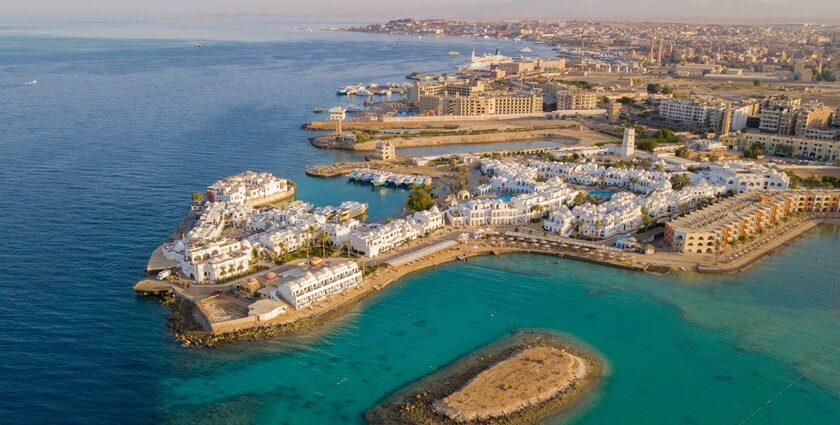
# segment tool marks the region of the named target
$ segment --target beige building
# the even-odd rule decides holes
[[[760,120],[759,129],[764,132],[781,135],[807,137],[808,130],[819,130],[826,129],[830,126],[833,113],[832,109],[821,104],[811,104],[804,107],[796,108],[774,107],[763,107],[760,116]]]
[[[505,93],[493,94],[485,93],[477,96],[421,96],[419,103],[420,113],[424,115],[462,115],[467,116],[488,115],[529,114],[542,112],[542,98],[535,94],[509,94]]]
[[[598,97],[596,93],[559,83],[549,83],[542,86],[544,102],[548,105],[556,105],[556,110],[577,110],[596,109],[597,105]]]
[[[472,80],[441,81],[425,82],[415,81],[414,85],[409,89],[408,97],[414,102],[420,102],[421,96],[440,96],[444,95],[459,96],[472,96],[477,95],[485,91],[485,84],[484,80],[478,79]]]
[[[395,145],[391,142],[387,141],[377,142],[375,146],[377,158],[383,160],[390,160],[396,158]]]
[[[809,139],[792,136],[787,136],[758,133],[744,133],[721,138],[721,140],[730,149],[743,151],[756,143],[763,145],[765,152],[771,153],[779,150],[777,146],[790,146],[793,157],[805,158],[826,161],[835,161],[840,158],[840,141],[832,140],[827,140]]]
[[[715,253],[729,245],[761,232],[765,228],[772,227],[794,212],[815,212],[840,211],[840,190],[789,190],[772,193],[747,193],[723,200],[713,205],[678,218],[666,224],[664,238],[665,242],[676,252],[698,254]]]

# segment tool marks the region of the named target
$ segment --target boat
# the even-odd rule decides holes
[[[372,96],[374,93],[371,91],[365,88],[363,89],[361,89],[355,92],[356,95],[363,96]]]
[[[519,50],[519,51],[523,53],[530,53],[534,51],[528,47],[525,47]]]
[[[414,184],[423,185],[425,184],[425,177],[423,176],[418,176],[413,179],[413,182]]]
[[[456,56],[460,55],[460,52],[452,50],[447,53],[451,56]]]
[[[381,96],[390,96],[392,93],[393,92],[389,89],[380,89],[376,91],[375,90],[375,94]]]
[[[194,48],[199,48],[203,47],[203,44],[198,42],[195,42],[193,45]]]
[[[372,179],[373,181],[374,176],[372,173],[365,173],[358,179],[364,182],[370,182]]]
[[[354,201],[346,201],[341,204],[337,210],[335,215],[335,219],[339,221],[345,221],[359,216],[365,214],[368,204]]]
[[[317,107],[312,110],[313,113],[322,113],[325,111],[321,108],[319,108]]]
[[[371,181],[371,183],[375,186],[380,186],[385,184],[387,180],[385,179],[388,178],[384,175],[376,175]]]
[[[358,173],[358,171],[354,169],[355,170],[352,170],[347,174],[348,178],[353,179],[355,179]]]
[[[347,88],[343,88],[338,90],[337,90],[336,94],[338,95],[345,96],[350,94]]]
[[[33,80],[23,83],[25,85],[36,85],[38,84],[38,80]]]

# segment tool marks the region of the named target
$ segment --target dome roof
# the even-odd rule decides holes
[[[272,280],[277,278],[277,277],[276,273],[272,272],[270,272],[265,275],[266,279]]]
[[[258,280],[254,277],[250,277],[247,282],[252,284],[254,283],[258,283]]]

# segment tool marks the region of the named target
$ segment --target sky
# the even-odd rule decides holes
[[[43,20],[65,20],[127,18],[197,18],[210,15],[264,15],[283,18],[342,20],[373,22],[402,17],[423,18],[505,19],[537,18],[546,19],[582,19],[628,21],[659,21],[705,23],[805,23],[840,24],[840,0],[552,0],[422,0],[409,2],[396,0],[0,0],[0,19]]]

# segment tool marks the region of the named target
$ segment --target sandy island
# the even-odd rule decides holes
[[[387,397],[384,402],[368,411],[365,416],[370,424],[490,424],[531,424],[570,409],[594,388],[603,371],[603,362],[580,344],[558,334],[540,331],[518,331],[512,337],[503,339],[461,358]]]
[[[575,355],[553,347],[539,346],[525,349],[483,371],[459,390],[433,403],[435,411],[459,422],[471,421],[506,416],[530,406],[539,404],[554,397],[573,386],[578,380],[585,377],[588,369],[585,360]]]

